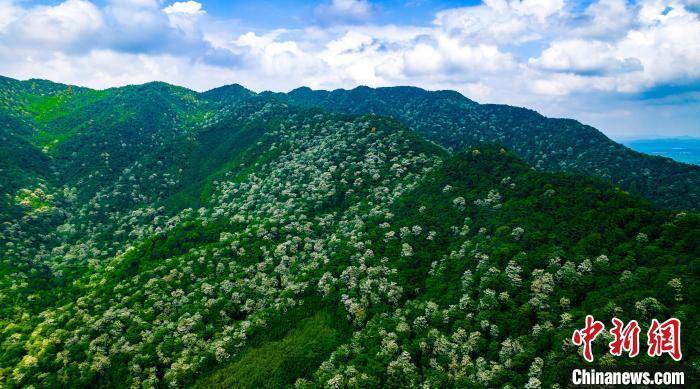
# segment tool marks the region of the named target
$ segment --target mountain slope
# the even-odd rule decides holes
[[[698,209],[700,202],[700,167],[678,163],[666,158],[650,156],[636,152],[612,141],[595,129],[572,120],[546,118],[531,110],[507,106],[476,103],[455,92],[449,91],[430,92],[414,87],[371,88],[359,87],[352,90],[314,91],[308,88],[299,88],[287,94],[265,92],[258,95],[239,85],[224,86],[201,94],[161,83],[97,91],[38,80],[20,81],[3,78],[4,84],[12,86],[14,98],[4,98],[6,106],[22,107],[23,120],[32,122],[30,141],[38,147],[51,152],[65,143],[64,151],[68,152],[73,135],[89,133],[89,138],[96,138],[89,118],[102,115],[99,119],[91,119],[103,125],[115,120],[115,104],[122,110],[138,109],[142,116],[129,118],[141,124],[130,130],[132,135],[159,127],[159,137],[165,128],[188,126],[204,121],[206,116],[248,100],[280,101],[304,107],[316,107],[333,112],[352,114],[374,114],[392,117],[403,122],[417,132],[453,151],[459,151],[483,142],[495,142],[506,146],[534,167],[548,171],[563,171],[596,176],[650,200],[658,206],[675,209]],[[87,138],[78,136],[75,140],[77,144],[85,144]],[[101,153],[90,150],[91,158],[99,158]],[[127,147],[126,151],[140,152],[137,148]],[[142,111],[147,107],[155,107],[153,112]]]
[[[697,323],[699,310],[692,296],[699,294],[700,217],[697,213],[662,210],[599,179],[564,173],[543,173],[500,145],[482,144],[455,154],[406,127],[401,121],[383,116],[338,114],[234,87],[201,94],[157,82],[78,96],[78,109],[45,120],[9,101],[10,116],[27,123],[26,131],[14,134],[55,168],[52,181],[29,169],[17,192],[13,213],[0,229],[0,387],[152,387],[409,386],[547,386],[568,381],[569,368],[585,363],[569,339],[588,313],[608,324],[613,315],[645,325],[653,318],[679,317],[685,323]],[[611,358],[600,341],[596,346],[596,359],[603,366],[673,364],[668,357]],[[691,373],[697,370],[699,331],[690,324],[683,327],[684,364]],[[66,134],[45,152],[32,133]],[[461,111],[475,104],[445,92],[446,103]],[[42,99],[67,90],[58,85],[38,94]]]
[[[481,142],[496,142],[507,146],[531,165],[547,171],[563,171],[596,176],[646,198],[663,207],[678,209],[698,209],[700,205],[700,167],[675,162],[669,159],[644,155],[612,141],[596,129],[568,119],[549,119],[527,109],[502,105],[480,105],[455,92],[449,91],[429,92],[418,88],[408,87],[376,88],[359,87],[352,90],[314,91],[308,88],[299,88],[287,94],[272,94],[284,100],[305,106],[316,106],[330,111],[355,114],[371,113],[393,117],[402,121],[417,132],[442,145],[456,151],[471,147]]]

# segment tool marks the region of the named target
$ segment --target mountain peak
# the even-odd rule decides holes
[[[202,97],[209,99],[216,100],[224,100],[237,99],[254,96],[256,93],[248,89],[237,83],[234,83],[211,89],[202,93]]]

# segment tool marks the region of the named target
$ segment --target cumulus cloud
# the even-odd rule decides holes
[[[0,33],[2,33],[6,27],[16,20],[21,12],[21,9],[15,5],[12,1],[6,0],[0,0]]]
[[[541,69],[562,72],[569,72],[584,75],[599,75],[630,72],[635,71],[644,71],[641,61],[635,57],[625,57],[619,53],[615,45],[607,42],[576,39],[570,40],[553,42],[549,47],[542,52],[539,58],[530,58],[528,63]]]
[[[458,36],[484,43],[486,42],[499,44],[518,43],[535,40],[541,38],[543,33],[551,26],[551,19],[563,12],[563,0],[485,0],[482,5],[447,10],[437,13],[434,23],[449,34]]]
[[[684,3],[669,1],[645,1],[632,8],[624,8],[635,12],[628,15],[628,29],[622,34],[605,35],[606,41],[588,38],[591,32],[610,31],[612,23],[600,20],[589,25],[589,29],[580,28],[573,31],[582,33],[580,38],[565,40],[552,40],[537,58],[529,58],[528,64],[546,72],[542,76],[548,78],[536,81],[538,85],[550,85],[546,88],[535,88],[545,93],[552,90],[571,92],[595,89],[623,92],[637,92],[666,83],[683,83],[700,79],[700,16],[684,7]],[[610,7],[613,2],[602,0],[591,5],[586,12],[590,14],[599,14],[601,7]],[[573,75],[553,77],[545,71],[567,72]],[[589,83],[575,81],[586,75],[591,76]],[[612,5],[621,11],[621,4]],[[602,83],[596,82],[603,76]]]
[[[100,34],[105,25],[105,21],[101,12],[95,5],[87,1],[79,0],[68,0],[55,6],[39,6],[27,11],[21,10],[11,3],[5,5],[15,17],[10,16],[4,23],[5,27],[1,31],[15,45],[31,45],[38,48],[49,48],[70,50],[79,47],[86,47],[92,44],[96,34]]]
[[[602,39],[620,38],[618,37],[625,35],[633,24],[634,20],[635,6],[631,4],[626,0],[600,0],[589,5],[581,16],[578,21],[573,22],[572,35]]]
[[[173,3],[162,10],[157,0],[111,0],[102,8],[87,0],[66,0],[55,5],[22,8],[22,3],[7,1],[0,2],[0,48],[24,51],[29,47],[36,52],[30,58],[37,60],[56,54],[50,51],[75,55],[86,55],[96,50],[107,50],[135,54],[166,54],[186,56],[194,60],[209,61],[231,65],[236,63],[235,55],[213,46],[206,38],[199,27],[199,19],[204,13],[201,4],[193,1]]]
[[[202,7],[202,4],[194,1],[189,1],[185,2],[176,2],[164,8],[163,11],[167,14],[178,14],[197,15],[204,14],[205,12]]]
[[[450,77],[462,77],[468,79],[475,79],[484,73],[493,73],[506,70],[513,66],[513,60],[510,54],[501,52],[495,45],[477,45],[473,46],[461,44],[459,40],[442,35],[436,37],[434,42],[418,42],[409,48],[405,48],[402,60],[405,73],[410,76],[433,74],[438,74]]]

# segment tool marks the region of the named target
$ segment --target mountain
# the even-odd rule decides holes
[[[662,207],[678,209],[698,209],[700,202],[700,168],[676,162],[667,158],[654,157],[634,151],[611,140],[594,128],[569,119],[549,119],[532,110],[504,105],[478,104],[453,91],[431,92],[412,87],[371,88],[359,87],[352,90],[314,91],[308,88],[299,88],[279,98],[306,106],[315,106],[335,112],[354,114],[370,113],[392,117],[402,121],[417,132],[453,151],[460,151],[483,142],[495,142],[506,146],[534,167],[548,171],[561,171],[596,176],[648,199]]]
[[[570,339],[589,313],[609,325],[612,316],[638,320],[644,331],[652,318],[677,317],[683,321],[683,365],[690,374],[697,371],[699,307],[692,297],[700,293],[700,215],[691,210],[662,209],[599,178],[535,168],[512,149],[489,141],[453,151],[424,136],[405,119],[388,114],[397,103],[412,113],[416,94],[458,113],[482,107],[452,92],[397,89],[403,100],[383,99],[373,105],[384,110],[380,114],[340,112],[290,96],[311,92],[303,90],[286,95],[254,94],[237,85],[200,93],[158,82],[98,91],[39,81],[1,80],[0,118],[7,138],[24,147],[4,157],[3,203],[0,236],[0,387],[265,387],[386,386],[535,387],[567,383],[572,367],[586,364]],[[602,340],[595,344],[596,361],[603,367],[677,365],[668,357],[612,358]]]
[[[534,167],[547,171],[561,171],[596,176],[666,208],[697,210],[700,203],[700,167],[678,163],[669,159],[642,154],[612,141],[596,129],[568,119],[550,119],[530,110],[510,106],[478,104],[453,91],[431,92],[412,87],[377,88],[358,87],[352,90],[316,91],[306,88],[299,88],[287,94],[265,92],[258,95],[239,85],[228,85],[201,94],[161,83],[151,83],[155,93],[171,93],[163,99],[179,96],[180,102],[169,102],[169,120],[190,123],[203,120],[195,115],[213,115],[219,107],[236,106],[238,102],[251,100],[276,101],[305,108],[319,108],[326,111],[348,114],[375,114],[395,118],[420,134],[454,152],[469,148],[483,142],[503,144]],[[156,96],[138,96],[144,86],[97,91],[38,80],[21,81],[2,79],[13,88],[4,87],[3,92],[21,96],[2,99],[26,115],[14,115],[42,130],[29,130],[36,146],[51,148],[75,135],[76,144],[86,143],[78,127],[89,128],[90,124],[86,119],[95,112],[103,118],[91,120],[98,123],[105,120],[103,109],[106,104],[132,104],[157,103]],[[159,118],[158,106],[154,105],[156,112],[140,112],[145,117]],[[171,124],[158,121],[150,124],[161,129]],[[112,106],[104,112],[115,115]],[[26,117],[27,113],[34,116],[36,123]],[[81,123],[67,122],[78,119]],[[13,170],[10,166],[2,171]]]

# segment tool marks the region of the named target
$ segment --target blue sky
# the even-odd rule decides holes
[[[325,2],[314,0],[262,0],[252,1],[230,0],[216,0],[208,1],[200,1],[208,14],[220,19],[238,19],[250,29],[300,28],[312,23],[318,23],[314,10]],[[372,16],[373,22],[384,24],[390,23],[397,24],[429,24],[436,12],[446,9],[481,4],[480,0],[461,1],[457,0],[442,0],[438,1],[422,0],[407,1],[401,0],[371,2],[376,11]],[[43,1],[39,0],[23,2],[29,5],[56,5],[62,3],[62,0]],[[94,4],[102,6],[108,5],[110,1],[102,0],[94,0]]]
[[[326,89],[372,86],[414,85],[429,89],[454,89],[479,102],[500,103],[530,107],[550,116],[574,118],[597,127],[615,140],[680,136],[700,136],[700,0],[499,0],[471,1],[389,0],[299,0],[217,1],[127,0],[0,0],[0,74],[17,78],[41,78],[98,88],[160,80],[201,90],[236,82],[255,90],[286,91],[302,85]]]

